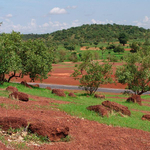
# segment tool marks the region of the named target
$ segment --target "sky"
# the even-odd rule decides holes
[[[11,33],[13,30],[22,34],[31,34],[29,33],[38,34],[51,33],[55,31],[83,25],[84,24],[105,24],[109,23],[110,24],[133,25],[145,28],[150,30],[150,0],[0,0],[0,21],[2,24],[0,27],[0,33]]]

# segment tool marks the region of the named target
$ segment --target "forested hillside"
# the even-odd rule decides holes
[[[77,27],[73,27],[69,29],[65,29],[51,33],[43,34],[27,34],[23,36],[24,41],[25,40],[30,39],[42,38],[46,39],[50,39],[55,42],[60,43],[68,42],[72,42],[75,44],[86,43],[101,42],[108,41],[106,42],[118,40],[118,38],[119,34],[123,32],[124,33],[128,36],[129,39],[145,39],[150,37],[150,29],[138,28],[140,27],[128,25],[124,25],[112,24],[114,25],[108,24],[104,24],[106,25],[100,24],[94,24],[90,25],[86,24],[88,25],[84,25]]]

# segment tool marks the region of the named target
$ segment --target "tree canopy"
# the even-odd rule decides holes
[[[52,65],[51,67],[52,61],[51,53],[49,53],[48,49],[45,45],[41,40],[32,40],[34,41],[29,40],[25,42],[23,41],[22,40],[21,33],[12,31],[12,33],[10,34],[3,33],[1,37],[0,38],[0,64],[1,62],[0,69],[0,83],[4,82],[5,78],[6,73],[7,74],[9,75],[8,82],[14,77],[22,77],[25,75],[29,75],[32,81],[33,81],[38,78],[42,80],[43,78],[47,78],[47,75],[49,71],[51,71]]]
[[[121,45],[122,43],[124,47],[125,44],[127,44],[128,38],[126,34],[124,33],[120,33],[118,39]]]
[[[93,61],[92,55],[90,54],[89,56],[86,52],[83,58],[83,62],[77,66],[72,75],[76,79],[78,79],[81,85],[79,86],[82,87],[90,94],[90,95],[96,92],[98,88],[101,84],[104,84],[111,83],[112,80],[111,77],[112,72],[111,67],[113,66],[109,65],[111,64],[105,63],[101,65],[100,65],[98,61]]]
[[[150,90],[150,48],[146,46],[143,47],[136,52],[138,53],[132,53],[127,56],[125,60],[126,60],[126,63],[122,66],[118,67],[116,71],[116,75],[118,82],[123,84],[127,84],[127,88],[136,93],[134,94],[140,95]]]

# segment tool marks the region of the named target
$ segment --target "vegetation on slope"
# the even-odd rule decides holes
[[[66,30],[65,29],[51,33],[52,34],[44,34],[40,35],[34,34],[27,34],[23,36],[23,39],[29,39],[44,38],[45,40],[49,38],[51,38],[53,42],[63,43],[66,42],[72,42],[76,44],[85,43],[90,43],[106,41],[114,41],[118,40],[119,34],[123,32],[124,33],[128,36],[129,39],[142,39],[149,38],[150,36],[150,29],[147,30],[143,28],[140,28],[136,26],[127,25],[123,25],[113,24],[114,25],[108,24],[104,24],[106,25],[100,24],[92,24],[90,25],[88,24],[77,27],[73,27]]]

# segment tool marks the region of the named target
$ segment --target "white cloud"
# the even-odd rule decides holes
[[[145,16],[143,20],[143,22],[148,22],[150,19],[148,16]]]
[[[49,27],[49,24],[48,23],[44,23],[42,26],[46,28],[47,27]]]
[[[14,15],[11,14],[8,14],[7,13],[6,18],[10,18]]]
[[[144,20],[138,21],[133,21],[133,23],[137,26],[146,28],[150,28],[150,17],[146,16],[142,19]]]
[[[98,22],[94,19],[91,20],[93,24],[96,24]]]
[[[71,26],[74,27],[81,25],[80,24],[79,20],[75,20],[73,21]]]
[[[36,27],[36,20],[34,19],[32,19],[30,24],[32,25],[30,26]]]
[[[21,24],[16,24],[11,20],[10,19],[8,23],[5,19],[3,22],[3,23],[0,28],[0,32],[11,33],[12,31],[13,30],[17,32],[24,33],[24,34],[31,33],[35,33],[33,34],[39,33],[37,34],[49,33],[59,30],[66,29],[71,27],[75,27],[81,25],[81,22],[78,20],[74,20],[71,22],[70,23],[57,21],[52,21],[51,19],[46,22],[41,24],[37,24],[36,20],[33,17],[28,23],[23,25]]]
[[[1,21],[2,19],[4,23],[4,19],[6,22],[10,22],[10,18],[14,17],[13,16],[12,14],[7,14],[7,15],[0,17]]]
[[[114,21],[110,20],[101,21],[93,19],[90,21],[94,24],[108,24],[108,23],[112,24],[113,22]]]
[[[68,12],[63,8],[56,7],[54,8],[51,10],[50,9],[50,14],[66,14]]]

